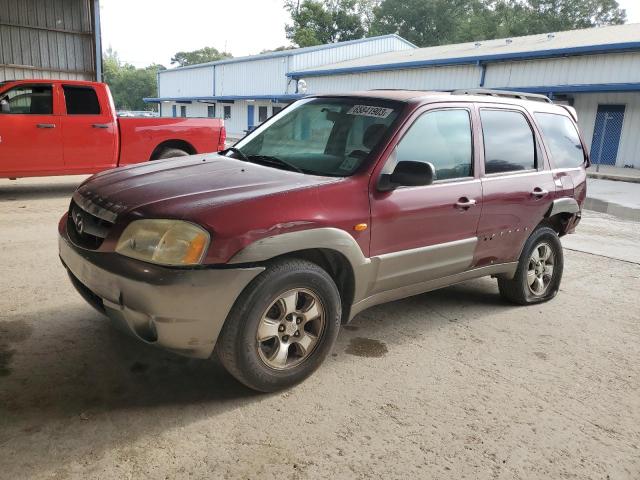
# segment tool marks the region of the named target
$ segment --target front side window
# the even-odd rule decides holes
[[[313,174],[333,176],[349,176],[366,161],[369,155],[384,137],[399,113],[401,104],[377,99],[357,98],[309,98],[297,102],[279,115],[270,119],[259,128],[236,145],[249,159],[283,165],[288,163],[290,168]]]
[[[66,106],[67,115],[100,115],[100,107],[97,95],[95,91],[92,87],[65,86],[63,88]]]
[[[562,115],[547,113],[535,113],[536,120],[542,131],[544,140],[550,149],[552,158],[554,163],[557,168],[571,168],[581,166],[585,161],[585,155],[575,124],[567,117]]]
[[[470,116],[468,110],[458,109],[427,112],[416,120],[399,143],[396,149],[396,161],[415,161],[432,163],[435,168],[435,180],[447,180],[472,176],[472,140]]]
[[[53,112],[53,91],[51,85],[39,85],[35,86],[18,86],[0,95],[0,114],[20,114],[43,115],[51,115]]]
[[[481,116],[485,155],[485,173],[489,174],[498,173],[531,170],[536,168],[536,153],[533,133],[528,122],[522,113],[513,111],[501,110],[493,110],[481,109]]]

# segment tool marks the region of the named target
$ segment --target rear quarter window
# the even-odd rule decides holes
[[[544,141],[549,149],[556,168],[571,168],[581,166],[585,160],[585,154],[575,124],[567,117],[563,115],[548,113],[534,113],[535,118],[542,131]]]

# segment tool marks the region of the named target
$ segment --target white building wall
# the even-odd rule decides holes
[[[436,67],[417,69],[396,70],[313,77],[304,78],[308,88],[307,93],[313,93],[342,92],[382,88],[403,89],[434,90],[445,90],[475,87],[479,85],[481,74],[481,69],[474,65]]]
[[[339,44],[333,48],[318,50],[306,53],[296,54],[291,58],[290,71],[295,71],[344,61],[384,53],[412,49],[413,47],[406,42],[396,37],[388,37],[383,39],[379,39],[340,46]]]
[[[608,93],[576,94],[574,106],[578,112],[579,124],[585,139],[590,149],[593,136],[598,105],[625,105],[625,112],[617,159],[616,166],[633,165],[640,169],[640,92],[631,92],[629,93]]]
[[[215,65],[216,86],[215,91],[215,96],[230,95],[269,95],[285,93],[288,80],[286,76],[287,70],[287,57],[276,57],[267,59]]]
[[[183,97],[210,96],[213,94],[214,69],[210,66],[205,67],[184,69],[167,70],[159,73],[158,97],[172,98]]]
[[[640,53],[621,53],[617,54],[579,56],[539,60],[531,60],[488,64],[485,80],[485,87],[518,87],[587,84],[628,83],[640,82]]]

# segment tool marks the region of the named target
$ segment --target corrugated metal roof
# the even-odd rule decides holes
[[[430,65],[448,65],[477,62],[529,58],[540,58],[557,56],[574,55],[613,51],[640,50],[640,24],[628,24],[624,25],[611,26],[482,41],[423,48],[387,53],[326,65],[319,68],[290,72],[287,76],[296,77],[407,68],[417,68]]]
[[[395,34],[386,35],[333,43],[308,47],[277,51],[262,54],[239,57],[192,65],[182,67],[178,67],[166,70],[163,72],[169,72],[218,65],[243,62],[267,59],[277,57],[283,57],[308,53],[316,51],[329,49],[367,42],[376,41],[389,38],[394,38],[403,42],[412,48],[418,48],[407,40]]]

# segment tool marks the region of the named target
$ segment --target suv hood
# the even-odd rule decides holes
[[[90,178],[78,188],[78,194],[100,207],[117,215],[152,206],[168,212],[173,204],[180,204],[182,209],[187,204],[193,208],[205,206],[210,207],[231,202],[237,202],[258,197],[338,181],[336,177],[325,177],[302,174],[255,164],[217,155],[208,154],[153,162],[105,171]]]

